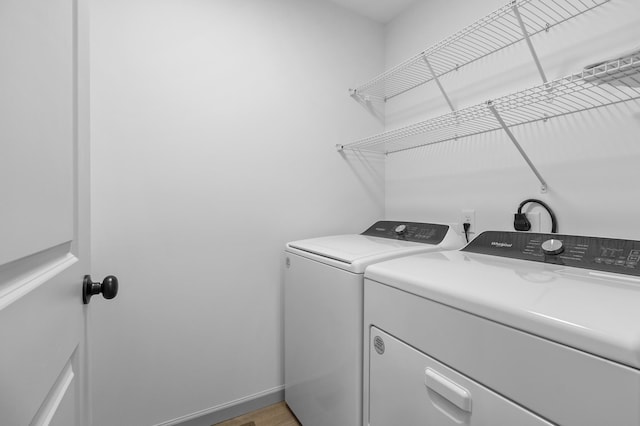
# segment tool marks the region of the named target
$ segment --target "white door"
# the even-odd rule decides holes
[[[89,305],[82,305],[82,276],[88,272],[88,95],[87,6],[85,0],[0,0],[0,425],[7,426],[44,425],[85,426],[90,424],[87,395],[85,311]]]

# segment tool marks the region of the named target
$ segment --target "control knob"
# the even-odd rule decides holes
[[[402,235],[406,233],[407,227],[405,224],[400,224],[395,228],[395,232],[398,236]]]
[[[550,239],[543,242],[541,247],[544,254],[551,255],[556,255],[561,253],[564,251],[564,247],[562,241],[557,239]]]

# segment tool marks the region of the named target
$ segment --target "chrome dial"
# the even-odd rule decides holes
[[[548,255],[556,255],[562,253],[564,250],[563,241],[556,239],[550,239],[543,242],[541,247],[543,252]]]
[[[407,229],[406,225],[402,224],[400,225],[398,225],[395,229],[395,233],[398,235],[402,235],[405,233]]]

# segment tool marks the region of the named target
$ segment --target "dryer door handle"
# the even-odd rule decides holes
[[[472,404],[472,400],[470,392],[434,370],[428,367],[425,371],[425,383],[426,387],[437,393],[444,398],[465,412],[471,412]]]

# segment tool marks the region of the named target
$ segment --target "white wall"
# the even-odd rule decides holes
[[[640,106],[638,102],[631,102],[515,128],[513,132],[549,185],[548,193],[541,195],[538,181],[502,131],[430,146],[388,156],[386,164],[386,216],[457,223],[461,209],[475,208],[478,231],[489,229],[512,230],[513,215],[520,201],[530,197],[542,199],[553,208],[558,218],[560,232],[640,239],[640,229],[637,220],[639,210],[640,154]],[[640,3],[636,0],[614,0],[532,39],[549,80],[580,71],[583,66],[601,59],[615,58],[617,53],[640,46]],[[387,26],[386,49],[386,69],[435,43],[505,4],[504,0],[467,1],[463,0],[422,0]],[[445,77],[443,83],[457,108],[468,106],[540,84],[541,80],[525,44],[520,43]],[[430,84],[387,102],[387,129],[435,117],[449,111],[435,84]],[[549,232],[549,220],[542,209],[542,231]]]
[[[348,87],[383,70],[384,28],[327,2],[312,0],[94,0],[92,12],[92,243],[94,279],[111,273],[120,277],[120,294],[111,302],[93,298],[91,307],[95,425],[152,425],[212,409],[239,399],[279,389],[283,385],[282,297],[280,256],[286,241],[330,234],[359,232],[384,215],[384,162],[336,152],[334,146],[380,131],[382,126],[348,96]]]

